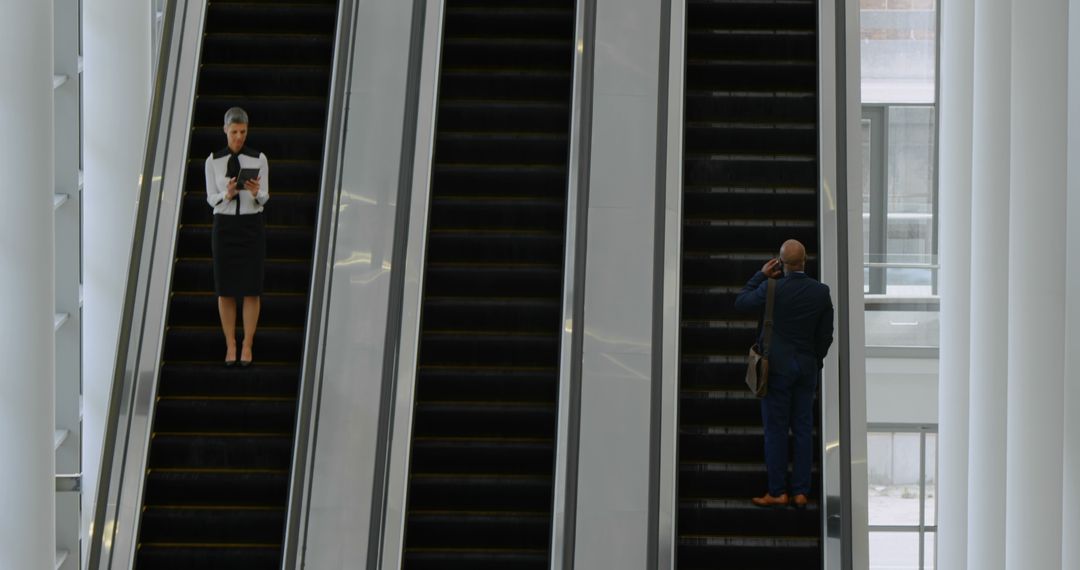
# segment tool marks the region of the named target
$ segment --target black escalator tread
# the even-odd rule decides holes
[[[689,0],[687,10],[684,164],[684,209],[681,305],[678,560],[680,570],[724,568],[766,570],[820,568],[819,468],[814,466],[815,495],[807,511],[756,509],[748,500],[766,489],[760,402],[744,388],[746,353],[756,334],[757,316],[734,311],[735,296],[748,278],[790,237],[804,242],[810,254],[806,271],[816,277],[818,240],[817,23],[817,3],[812,0]]]
[[[329,60],[331,56],[333,37],[324,34],[284,33],[268,33],[256,31],[235,31],[210,33],[205,36],[203,47],[203,63],[228,63],[233,53],[242,50],[251,52],[249,63],[257,63],[301,64],[314,60]]]
[[[522,570],[548,567],[560,335],[575,7],[573,0],[449,0],[446,6],[426,261],[403,568],[412,569]]]
[[[239,506],[256,506],[266,503],[270,499],[283,504],[287,497],[288,489],[288,470],[226,469],[154,469],[147,475],[146,501],[153,504],[178,506],[183,505],[197,506],[211,504]]]
[[[280,566],[280,541],[268,544],[249,543],[241,544],[188,543],[143,543],[139,545],[136,557],[136,568],[152,568],[162,570],[232,570],[241,568],[247,570],[278,570]]]
[[[496,549],[478,549],[466,550],[455,548],[425,548],[408,550],[404,554],[404,567],[410,570],[502,570],[508,568],[519,570],[544,570],[548,568],[548,548],[531,550],[521,549],[500,550]]]
[[[290,127],[321,124],[325,119],[326,107],[324,98],[319,96],[275,96],[261,95],[246,98],[243,102],[243,106],[250,116],[259,120],[251,127]],[[200,95],[196,100],[193,120],[194,126],[220,127],[223,115],[222,109],[226,109],[236,103],[236,99],[226,96]]]
[[[313,233],[317,218],[327,100],[337,9],[337,0],[214,1],[208,4],[178,232],[162,358],[144,490],[136,566],[137,570],[234,570],[279,569],[297,408],[297,397],[312,266]],[[226,108],[244,106],[251,120],[248,145],[266,154],[270,162],[270,199],[264,210],[267,244],[261,311],[252,367],[225,367],[223,338],[214,291],[210,243],[213,214],[205,199],[205,157],[226,145],[221,123]],[[237,337],[241,337],[242,316],[237,314]]]

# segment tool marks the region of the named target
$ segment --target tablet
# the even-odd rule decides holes
[[[260,174],[260,168],[242,168],[237,176],[236,189],[244,189],[245,181],[258,178]]]

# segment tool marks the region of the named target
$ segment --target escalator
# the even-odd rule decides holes
[[[337,0],[242,1],[214,0],[207,9],[163,351],[146,474],[135,565],[140,570],[278,569],[280,564],[310,280],[337,9]],[[222,123],[225,110],[235,105],[245,108],[251,118],[248,146],[264,152],[270,160],[270,199],[264,211],[267,241],[264,291],[252,367],[223,367],[225,348],[219,323],[210,256],[212,213],[205,200],[204,160],[225,145]],[[238,340],[242,333],[242,317],[237,315]]]
[[[573,0],[450,0],[446,2],[427,246],[403,565],[408,570],[519,570],[548,568],[551,521],[567,181],[575,8]]]
[[[683,247],[681,337],[677,557],[679,570],[726,568],[765,569],[821,569],[820,464],[815,460],[811,505],[805,510],[756,508],[749,501],[767,490],[760,405],[743,384],[746,352],[756,336],[757,316],[735,312],[734,299],[741,287],[789,237],[803,241],[808,251],[807,274],[816,277],[818,268],[817,5],[813,0],[688,0],[687,11]]]

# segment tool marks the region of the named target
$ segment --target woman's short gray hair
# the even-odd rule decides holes
[[[232,107],[226,111],[224,121],[225,127],[235,123],[248,124],[248,115],[241,107]]]

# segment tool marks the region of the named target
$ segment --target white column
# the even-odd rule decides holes
[[[939,182],[940,234],[939,238],[940,350],[939,377],[939,453],[937,567],[952,570],[966,570],[968,462],[969,337],[971,248],[972,98],[974,27],[974,0],[952,0],[941,4],[940,104]]]
[[[1067,0],[1048,0],[1036,3],[1017,1],[1012,16],[1011,138],[1009,248],[1008,424],[1007,429],[1006,568],[1013,570],[1062,568],[1061,497],[1077,490],[1063,488],[1064,373],[1065,296],[1066,102]],[[979,500],[995,499],[979,494]]]
[[[1067,226],[1066,273],[1066,297],[1065,396],[1064,462],[1062,535],[1063,539],[1062,568],[1080,568],[1080,542],[1074,538],[1080,536],[1080,474],[1080,375],[1077,371],[1080,367],[1080,296],[1080,262],[1076,261],[1080,254],[1080,225],[1074,222],[1080,219],[1080,0],[1069,0],[1068,112],[1068,140],[1066,161],[1068,165],[1067,197],[1067,219],[1075,221]]]
[[[53,2],[4,2],[0,22],[0,124],[4,127],[0,139],[0,201],[0,295],[5,307],[0,329],[0,441],[0,457],[5,462],[0,474],[0,568],[36,570],[55,566],[54,399],[54,365],[53,168]]]
[[[970,304],[970,365],[971,375],[969,433],[970,438],[967,491],[961,498],[966,499],[968,508],[967,563],[969,568],[983,570],[1005,570],[1005,523],[1006,419],[1008,315],[1002,308],[1008,304],[1009,178],[1010,0],[980,0],[975,7],[972,179]],[[942,388],[952,379],[941,376]]]
[[[109,391],[116,355],[118,330],[131,247],[135,205],[144,152],[151,87],[151,1],[85,0],[83,11],[84,192],[83,197],[84,304],[83,315],[83,476],[83,512],[85,524],[92,520]]]

